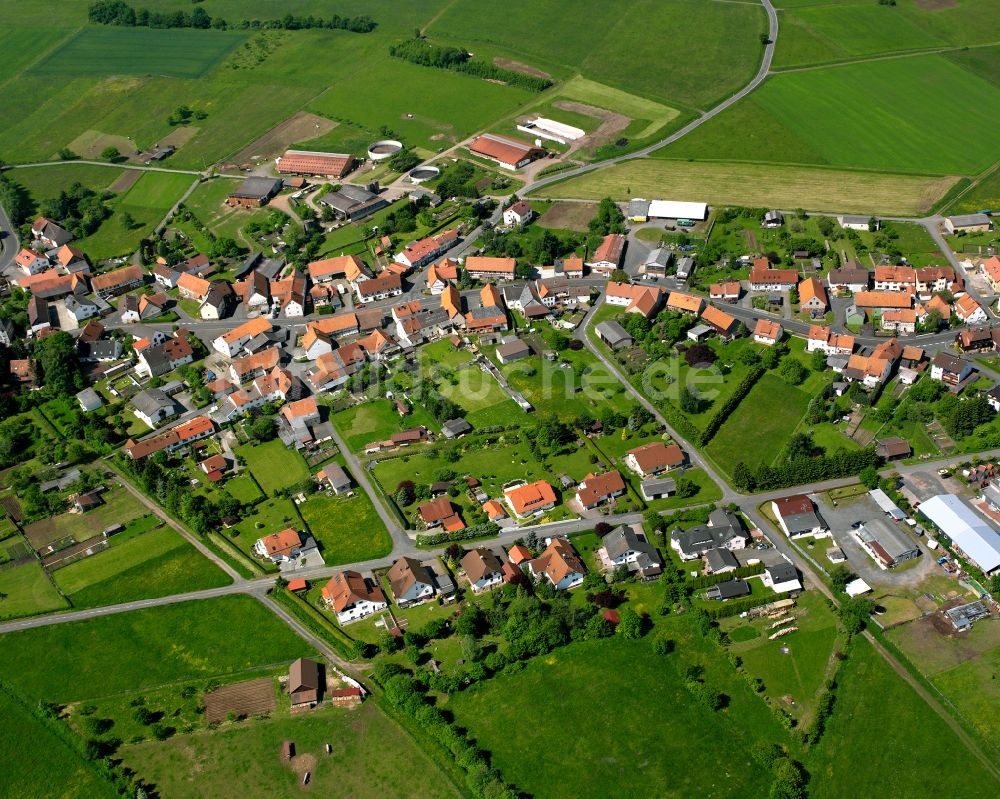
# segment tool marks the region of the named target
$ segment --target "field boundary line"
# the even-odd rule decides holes
[[[946,53],[999,46],[1000,42],[996,41],[971,45],[951,45],[943,47],[925,48],[916,48],[908,50],[888,51],[845,60],[838,60],[786,67],[777,67],[771,70],[772,74],[777,75],[799,72],[812,71],[825,68],[845,66],[854,64]],[[737,2],[740,0],[714,0],[718,2]]]

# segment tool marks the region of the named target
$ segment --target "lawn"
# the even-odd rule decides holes
[[[149,235],[173,205],[194,181],[194,177],[186,174],[151,172],[144,172],[137,182],[124,194],[117,197],[108,204],[112,213],[94,233],[78,241],[78,245],[94,260],[131,253],[137,248],[140,240]],[[126,227],[123,220],[126,213],[132,217],[133,222],[130,227]]]
[[[968,193],[964,194],[948,207],[947,212],[951,214],[974,213],[983,210],[1000,210],[1000,167],[983,179],[971,189]]]
[[[22,565],[0,570],[0,594],[4,597],[0,602],[0,618],[11,618],[38,614],[67,608],[67,604],[52,585],[39,562],[31,562]]]
[[[765,629],[772,623],[772,619],[746,620],[736,618],[727,620],[722,624],[735,642],[729,649],[739,655],[750,674],[763,680],[766,694],[776,701],[782,702],[783,697],[791,696],[795,704],[785,702],[781,705],[794,717],[805,725],[815,708],[815,702],[827,678],[832,675],[836,662],[832,657],[838,634],[835,616],[820,592],[808,591],[800,596],[792,613],[798,631],[774,640],[767,640],[772,631]]]
[[[294,741],[297,757],[312,760],[310,791],[325,795],[408,799],[415,796],[432,798],[459,797],[465,794],[451,784],[413,738],[384,714],[372,700],[355,710],[326,709],[297,716],[254,721],[209,732],[176,737],[166,742],[146,742],[123,749],[124,761],[156,786],[161,795],[180,799],[226,794],[236,790],[247,799],[292,795],[301,790],[299,775],[279,758],[282,741]],[[333,743],[333,753],[330,757],[323,751],[326,743]]]
[[[752,470],[763,464],[771,464],[779,457],[790,435],[799,424],[819,386],[809,386],[823,375],[814,374],[800,387],[791,386],[774,373],[767,373],[757,382],[752,390],[725,422],[707,446],[706,451],[720,468],[729,475],[741,460]],[[780,402],[774,400],[780,397]]]
[[[65,799],[110,799],[119,795],[99,774],[93,763],[87,761],[58,734],[33,716],[29,707],[10,696],[4,691],[0,691],[0,715],[5,721],[0,727],[0,760],[8,764],[18,763],[17,768],[4,768],[0,776],[0,793],[7,799],[49,799],[56,796]]]
[[[279,439],[260,444],[250,444],[239,447],[236,451],[237,456],[243,459],[259,485],[268,496],[272,496],[278,490],[290,487],[301,481],[309,478],[309,470],[301,454],[295,450],[285,446]]]
[[[107,550],[76,562],[54,572],[54,578],[62,591],[78,609],[163,596],[225,585],[230,582],[229,578],[171,528],[164,526],[130,538],[119,544],[112,538],[112,546]]]
[[[225,484],[225,491],[242,503],[253,503],[264,496],[251,475],[247,473],[235,476],[227,480]]]
[[[810,748],[804,762],[811,775],[809,794],[812,799],[850,799],[886,790],[886,774],[892,774],[892,795],[903,797],[978,797],[1000,790],[1000,782],[963,747],[943,721],[911,688],[898,677],[865,639],[856,638],[847,664],[840,677],[835,710],[826,725],[826,732],[818,744]],[[908,735],[886,736],[888,729],[912,731]],[[942,762],[941,757],[946,748],[947,764]],[[899,763],[905,761],[907,768],[898,768]]]
[[[85,514],[73,513],[66,513],[34,523],[25,528],[26,535],[36,548],[40,545],[71,536],[79,542],[99,534],[104,530],[115,524],[125,524],[148,513],[146,507],[126,489],[121,487],[114,487],[102,494],[103,504]]]
[[[272,209],[248,209],[226,206],[225,200],[229,193],[238,185],[237,181],[224,178],[218,178],[200,184],[185,201],[184,206],[203,224],[217,236],[234,238],[240,240],[240,231],[252,221],[266,219],[272,214]],[[195,235],[202,235],[191,226],[180,223],[179,226],[194,239]]]
[[[393,402],[387,399],[376,399],[330,414],[333,423],[344,437],[349,448],[353,451],[360,451],[371,442],[386,440],[394,433],[420,425],[435,429],[439,427],[421,406],[415,406],[411,414],[405,417],[400,417]]]
[[[785,736],[770,713],[711,646],[680,619],[658,623],[677,643],[678,653],[665,658],[654,654],[648,640],[627,641],[620,638],[576,643],[529,662],[523,671],[494,678],[450,697],[445,706],[491,756],[504,777],[534,797],[603,797],[621,795],[743,797],[765,793],[772,778],[746,753],[748,740],[783,740]],[[728,709],[714,714],[698,705],[684,686],[683,671],[688,664],[704,666],[706,681],[731,697]],[[626,679],[630,690],[616,692],[614,701],[607,701],[615,679]],[[719,773],[718,751],[726,751],[725,778]],[[544,757],[527,757],[528,752],[545,752]]]
[[[319,545],[325,561],[328,566],[369,560],[386,556],[392,551],[392,541],[384,524],[364,491],[357,488],[354,497],[341,497],[316,494],[299,507],[299,511]]]
[[[67,76],[155,75],[182,78],[199,78],[220,62],[228,53],[245,39],[247,34],[237,31],[201,31],[190,29],[159,30],[139,27],[91,27],[85,29],[32,67],[30,72],[48,77]]]
[[[295,504],[290,498],[269,498],[255,505],[252,514],[244,518],[231,529],[222,531],[225,536],[233,541],[236,546],[253,559],[252,549],[257,539],[290,527],[301,530],[302,521]]]
[[[996,160],[996,150],[978,132],[1000,124],[1000,87],[939,54],[908,58],[879,60],[831,68],[779,74],[768,79],[752,96],[704,125],[697,132],[661,152],[662,157],[810,164],[891,172],[942,175],[976,175]],[[834,207],[813,201],[805,203],[808,208]],[[882,205],[868,198],[872,211]],[[940,119],[950,120],[942,129]]]
[[[623,202],[634,196],[658,197],[668,185],[672,196],[695,198],[715,205],[791,208],[802,207],[814,211],[875,213],[919,214],[930,208],[954,183],[954,179],[856,172],[818,168],[742,163],[689,162],[653,158],[633,160],[540,189],[540,196],[599,200],[607,195]],[[753,131],[738,127],[724,133],[725,141],[753,136]],[[711,150],[718,158],[723,150],[706,148],[706,156]],[[783,145],[770,151],[782,153],[787,151]],[[760,158],[762,144],[753,148]]]
[[[189,602],[9,633],[0,638],[0,665],[6,680],[28,699],[68,702],[149,688],[171,682],[219,677],[260,666],[283,663],[311,653],[308,645],[253,598],[239,596]]]

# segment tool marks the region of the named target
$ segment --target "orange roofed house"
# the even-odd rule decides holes
[[[735,336],[739,327],[739,323],[736,318],[722,310],[708,304],[701,313],[701,320],[712,327],[718,335],[724,339],[728,339]]]
[[[554,490],[550,484],[542,479],[534,482],[515,487],[504,489],[504,494],[506,501],[517,518],[526,518],[554,508],[556,504],[556,496]]]
[[[829,326],[811,325],[809,331],[807,341],[807,352],[812,352],[820,349],[828,355],[844,355],[849,356],[853,351],[855,343],[854,337],[846,334],[835,334]]]
[[[345,624],[364,618],[387,608],[387,602],[381,589],[375,582],[365,579],[358,571],[347,570],[336,572],[322,589],[323,601],[336,612],[338,623]]]
[[[808,311],[814,316],[825,314],[829,306],[826,289],[820,280],[816,278],[808,278],[801,282],[798,287],[800,307],[803,311]]]
[[[699,297],[681,292],[673,291],[668,296],[666,305],[667,310],[695,316],[699,315],[703,306],[703,300]]]
[[[666,445],[661,441],[653,441],[631,450],[626,455],[625,462],[627,467],[643,478],[654,476],[673,468],[683,465],[685,461],[684,453],[677,444]]]
[[[796,286],[799,281],[798,271],[794,269],[773,269],[767,258],[759,258],[754,260],[753,266],[749,275],[749,286],[751,291],[787,291]]]
[[[553,538],[539,557],[528,562],[528,569],[532,576],[538,579],[545,579],[558,590],[567,590],[582,584],[586,571],[583,562],[569,541],[565,538]]]
[[[523,141],[496,134],[486,133],[476,138],[469,146],[469,151],[473,154],[491,161],[509,170],[516,170],[525,166],[533,161],[546,155],[546,150]]]
[[[891,374],[893,369],[902,356],[902,348],[897,339],[893,338],[879,344],[869,356],[859,354],[851,355],[846,366],[841,373],[846,381],[853,381],[862,383],[867,389],[873,389],[885,382]]]
[[[783,337],[783,328],[778,322],[766,319],[759,319],[756,324],[754,329],[753,336],[755,342],[771,346],[775,345]]]
[[[352,283],[369,279],[371,275],[368,268],[358,255],[343,255],[310,262],[307,266],[308,275],[314,283],[322,283],[334,281],[346,281]]]
[[[577,499],[584,509],[591,510],[624,494],[626,490],[624,481],[619,471],[613,470],[600,474],[589,473],[578,486]]]
[[[512,280],[515,276],[516,259],[507,257],[470,256],[465,259],[464,268],[470,277],[480,280]]]
[[[609,305],[624,306],[629,313],[639,313],[649,319],[659,308],[663,300],[664,292],[657,287],[640,286],[629,283],[608,282],[606,290],[606,300]]]
[[[254,546],[254,552],[261,558],[269,559],[275,563],[280,563],[294,560],[301,553],[303,546],[302,538],[298,531],[291,528],[287,528],[279,532],[258,539]]]
[[[454,532],[464,529],[465,525],[459,514],[455,509],[447,495],[443,495],[422,504],[418,508],[418,513],[425,528],[430,529],[440,526],[447,532]]]

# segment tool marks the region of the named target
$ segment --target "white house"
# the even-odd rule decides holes
[[[870,231],[870,219],[872,218],[858,215],[844,215],[836,217],[842,229],[850,229],[858,231]]]
[[[765,586],[769,587],[776,593],[784,593],[796,591],[801,591],[803,587],[799,579],[797,569],[791,563],[779,563],[766,568],[761,580]]]
[[[346,570],[334,574],[322,590],[323,601],[336,612],[338,623],[344,624],[359,620],[386,609],[387,603],[380,587],[372,581],[366,580],[358,571]]]
[[[508,226],[521,226],[527,224],[533,217],[533,211],[528,203],[522,200],[519,200],[504,211],[504,224]]]

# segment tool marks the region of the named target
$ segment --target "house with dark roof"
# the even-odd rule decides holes
[[[270,199],[279,193],[282,187],[282,180],[275,178],[253,176],[246,178],[239,186],[227,195],[226,204],[230,206],[240,206],[246,208],[260,207],[266,205]]]
[[[413,606],[433,599],[436,593],[434,577],[429,569],[415,558],[404,557],[397,560],[390,569],[387,575],[392,593],[397,605],[401,608]]]
[[[176,415],[179,411],[179,407],[176,402],[159,388],[142,390],[132,397],[133,414],[150,427],[155,428],[168,419]]]
[[[626,566],[630,572],[636,572],[644,579],[653,579],[662,573],[662,561],[656,547],[649,543],[645,535],[636,531],[631,525],[621,525],[602,536],[602,547],[598,552],[598,556],[607,572],[621,566]]]
[[[288,674],[287,689],[293,708],[307,706],[312,706],[319,703],[322,692],[322,684],[319,664],[315,661],[305,658],[299,658],[290,665]]]
[[[897,437],[888,437],[876,440],[876,454],[880,457],[887,461],[908,457],[912,454],[912,450],[908,442],[904,439]]]
[[[703,557],[703,560],[706,574],[719,574],[734,571],[739,567],[739,561],[730,549],[723,548],[714,548],[707,551]]]
[[[810,536],[819,538],[829,536],[830,532],[826,523],[809,497],[803,494],[799,494],[771,501],[771,508],[783,532],[791,538]]]
[[[719,548],[734,550],[745,549],[751,537],[744,529],[738,516],[732,510],[717,508],[711,512],[708,523],[684,530],[677,528],[670,533],[670,545],[678,554],[682,560],[691,560],[703,557],[710,549]]]
[[[803,587],[797,569],[791,563],[783,562],[766,567],[762,579],[764,585],[770,588],[776,593],[800,592]]]
[[[745,580],[739,579],[735,579],[729,581],[721,582],[711,586],[706,590],[705,595],[707,599],[724,602],[733,599],[745,597],[751,595],[751,589]]]

